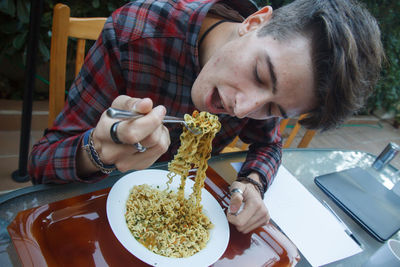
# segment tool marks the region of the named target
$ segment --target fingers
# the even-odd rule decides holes
[[[160,134],[160,130],[158,129],[162,124],[162,120],[165,116],[166,110],[164,106],[157,106],[148,113],[145,116],[135,120],[126,120],[121,122],[118,127],[118,137],[120,141],[126,144],[132,144],[140,142],[147,147],[151,145],[156,142],[154,139],[156,136]],[[148,142],[146,145],[141,141],[147,138],[146,142]]]
[[[119,154],[118,160],[116,161],[116,165],[117,169],[123,172],[133,169],[139,170],[144,169],[150,166],[158,159],[160,155],[164,154],[168,149],[170,142],[169,134],[168,130],[165,126],[161,126],[161,130],[163,133],[159,135],[161,136],[155,145],[149,146],[143,144],[149,144],[141,141],[142,145],[146,146],[147,150],[142,153],[132,153],[133,149],[135,149],[131,145],[129,150],[130,152],[126,153],[127,150],[123,151]]]
[[[252,210],[250,213],[251,215],[242,214],[243,218],[244,217],[250,218],[247,221],[245,220],[240,223],[236,226],[238,230],[239,231],[246,234],[255,229],[259,227],[268,223],[269,221],[269,215],[268,211],[266,207],[262,202],[263,201],[252,204]],[[243,212],[250,211],[245,205]]]
[[[113,102],[111,106],[111,107],[120,109],[125,110],[132,111],[143,114],[146,114],[150,112],[153,106],[153,101],[149,98],[145,98],[141,99],[137,98],[133,98],[125,95],[119,95]]]
[[[152,100],[148,98],[145,98],[135,102],[134,103],[132,107],[133,111],[143,114],[146,114],[150,112],[153,106],[153,104]],[[165,113],[164,114],[165,116]]]
[[[153,108],[153,103],[151,99],[147,98],[144,99],[132,98],[128,96],[119,96],[112,102],[112,107],[124,110],[128,110],[143,114],[143,117],[133,120],[122,120],[114,130],[113,133],[122,144],[118,144],[112,140],[110,131],[111,127],[117,120],[108,117],[104,111],[93,133],[93,140],[95,148],[102,162],[106,164],[115,164],[118,170],[122,171],[126,171],[134,169],[143,169],[148,167],[156,161],[162,154],[166,152],[170,144],[169,130],[161,123],[166,113],[165,106],[158,106]],[[140,152],[132,145],[141,142],[139,143],[147,149],[143,152]]]
[[[230,204],[228,212],[232,215],[236,215],[238,214],[243,203],[243,196],[244,186],[236,185],[233,189],[231,186],[231,197]],[[234,190],[235,189],[241,190],[237,192],[233,192]]]
[[[153,101],[149,98],[140,99],[131,97],[124,95],[119,96],[113,101],[112,106],[114,108],[136,112],[144,115],[143,117],[133,120],[124,120],[119,123],[118,126],[117,136],[120,141],[125,144],[134,144],[139,142],[143,145],[147,147],[151,146],[157,143],[157,138],[155,137],[161,133],[160,127],[162,124],[162,120],[166,114],[166,110],[164,106],[158,106],[153,109]],[[98,126],[106,130],[117,120],[109,118],[104,114],[103,114]],[[103,131],[104,135],[102,136],[104,139],[109,135],[107,131]],[[141,143],[143,139],[146,139],[146,144]],[[100,136],[99,132],[98,136]]]
[[[238,188],[242,190],[243,194],[236,193],[232,194],[231,199],[229,210],[227,217],[229,222],[235,225],[238,230],[243,233],[247,233],[259,227],[268,223],[270,217],[267,209],[257,189],[253,185],[248,183],[234,182],[231,186],[231,192],[233,188]],[[237,212],[243,203],[243,208],[238,214]]]
[[[119,171],[125,171],[133,168],[132,163],[135,163],[134,169],[141,169],[149,166],[161,155],[167,151],[170,144],[169,130],[163,125],[161,125],[147,137],[139,141],[141,145],[145,147],[147,151],[139,153],[133,144],[116,144],[111,141],[107,142],[103,142],[101,148],[96,148],[103,162],[111,164],[115,164]],[[142,157],[147,157],[143,161]],[[138,157],[140,153],[141,157]],[[148,164],[148,162],[152,163]]]

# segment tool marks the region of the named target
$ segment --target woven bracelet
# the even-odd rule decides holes
[[[87,152],[88,156],[91,161],[101,172],[105,174],[109,174],[113,171],[117,169],[116,168],[114,164],[110,165],[105,164],[101,161],[99,156],[97,152],[94,147],[93,138],[93,130],[95,129],[91,129],[84,134],[83,140],[83,144],[82,148]]]
[[[242,181],[246,181],[254,185],[259,191],[262,199],[264,199],[264,192],[265,194],[263,186],[258,182],[249,177],[243,176],[244,177],[239,177],[238,176],[237,181],[241,182]]]

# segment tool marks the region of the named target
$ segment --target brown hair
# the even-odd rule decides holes
[[[354,0],[297,0],[274,11],[271,20],[256,33],[259,37],[270,35],[280,40],[287,40],[292,36],[298,34],[311,38],[312,48],[312,57],[315,79],[315,90],[318,101],[317,107],[310,111],[309,116],[299,122],[306,127],[324,130],[338,126],[346,118],[361,108],[372,91],[379,77],[382,61],[384,57],[379,28],[377,22],[364,7]]]

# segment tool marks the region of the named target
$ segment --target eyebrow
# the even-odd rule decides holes
[[[269,72],[272,82],[272,93],[275,95],[277,92],[277,80],[274,67],[268,54],[267,52],[265,58],[268,66]],[[286,111],[279,105],[277,105],[283,118],[288,118]]]

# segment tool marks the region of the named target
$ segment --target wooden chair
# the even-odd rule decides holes
[[[96,40],[100,34],[106,20],[106,18],[80,18],[70,17],[70,9],[67,5],[61,4],[57,4],[54,8],[53,19],[50,57],[50,70],[49,101],[49,108],[48,127],[51,127],[57,115],[60,113],[64,106],[65,100],[65,91],[67,56],[67,47],[69,38],[77,38],[77,43],[75,59],[75,76],[78,74],[84,61],[85,53],[85,46],[86,40]]]
[[[244,143],[240,140],[239,136],[236,136],[232,142],[221,151],[221,153],[226,153],[233,152],[249,150],[248,149],[249,144]]]
[[[283,136],[284,140],[283,144],[283,148],[289,148],[301,128],[299,121],[300,120],[307,116],[307,114],[303,114],[299,116],[299,117],[296,121],[295,125],[290,133],[286,139],[284,133],[290,120],[290,118],[285,119],[281,121],[280,128],[281,135]],[[303,148],[308,147],[309,144],[316,133],[316,130],[307,130],[309,129],[305,130],[304,134],[300,141],[297,145],[297,148]]]
[[[283,143],[283,148],[289,148],[293,142],[296,136],[300,132],[301,126],[298,121],[304,118],[307,114],[301,114],[297,120],[292,130],[289,135],[285,137],[284,133],[291,119],[289,118],[282,120],[280,126],[280,131],[283,138],[284,138]],[[241,151],[247,150],[249,145],[242,142],[241,141],[238,136],[227,146],[223,149],[221,153]],[[304,148],[308,146],[315,134],[317,130],[305,130],[304,134],[297,146],[297,148]]]

